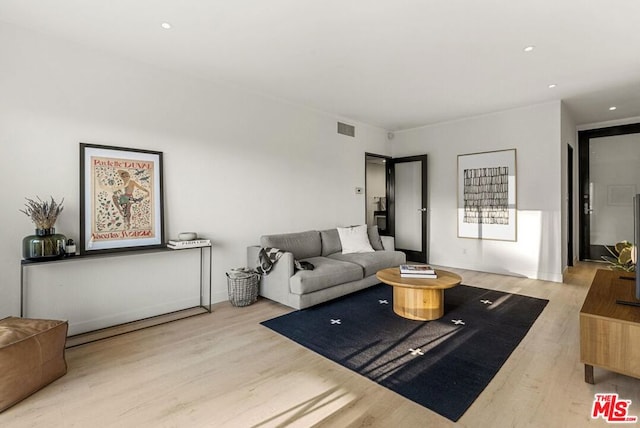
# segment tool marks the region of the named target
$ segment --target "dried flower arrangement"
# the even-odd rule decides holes
[[[604,247],[610,252],[611,256],[602,256],[602,259],[609,263],[612,270],[621,270],[629,272],[634,272],[636,269],[635,253],[636,249],[634,245],[627,240],[616,243],[614,248],[612,249],[607,246]]]
[[[50,202],[44,201],[37,197],[37,201],[28,198],[24,198],[28,201],[25,204],[26,209],[19,210],[31,218],[37,229],[49,229],[53,228],[57,219],[58,215],[62,212],[64,199],[60,203],[56,203],[52,196]]]

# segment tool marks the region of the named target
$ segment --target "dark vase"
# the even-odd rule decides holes
[[[64,235],[55,233],[55,228],[48,229],[35,229],[35,235],[26,236],[23,240],[22,245],[22,254],[24,259],[34,260],[61,257],[65,256],[65,246],[66,238]]]

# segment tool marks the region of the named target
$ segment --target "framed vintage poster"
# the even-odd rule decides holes
[[[516,217],[517,213],[516,200],[516,149],[458,155],[458,183],[457,187],[458,215],[458,237],[468,238],[516,241]]]
[[[164,246],[162,152],[80,143],[80,238],[79,249],[81,254],[142,249]]]

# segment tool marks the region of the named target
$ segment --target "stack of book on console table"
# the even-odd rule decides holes
[[[400,276],[404,278],[415,278],[434,279],[438,277],[435,271],[431,266],[427,265],[401,264],[399,268],[400,270]]]
[[[173,249],[182,249],[191,248],[206,247],[211,246],[211,241],[208,239],[197,239],[193,240],[188,240],[184,241],[180,240],[169,240],[166,247]]]

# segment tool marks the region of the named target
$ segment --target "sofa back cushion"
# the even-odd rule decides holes
[[[338,232],[336,228],[332,229],[320,231],[320,233],[322,244],[322,256],[325,256],[336,253],[342,253],[342,248],[340,238]]]
[[[383,246],[381,238],[379,234],[378,225],[373,225],[375,226],[368,226],[367,230],[370,243],[373,249],[377,251],[380,250],[384,250],[384,246]]]
[[[289,233],[285,234],[265,235],[261,236],[260,243],[262,247],[269,247],[276,248],[293,253],[295,259],[298,260],[320,256],[322,252],[322,248],[320,232],[316,231],[304,231],[306,232]]]

